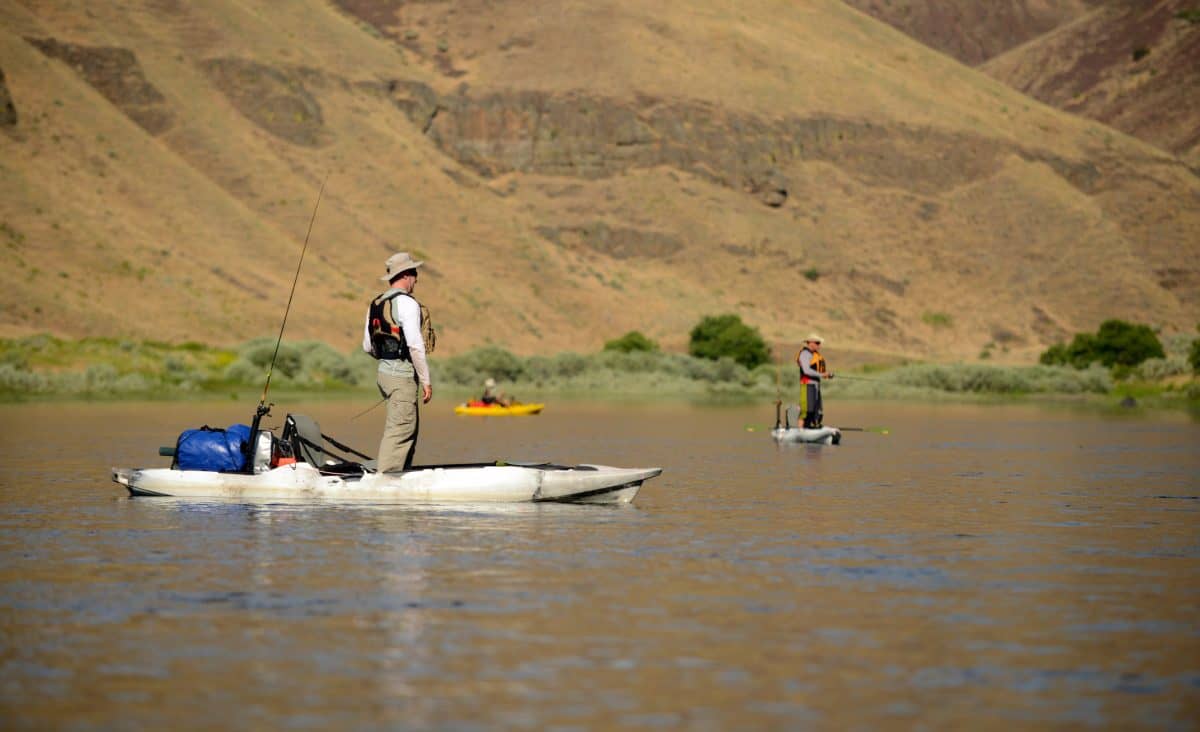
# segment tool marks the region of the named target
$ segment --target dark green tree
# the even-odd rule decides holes
[[[696,357],[714,360],[726,355],[749,369],[770,361],[771,355],[769,348],[757,329],[742,322],[739,316],[732,314],[714,316],[706,316],[690,332],[689,353]]]
[[[1200,374],[1200,337],[1192,341],[1189,357],[1189,361],[1195,374]],[[1200,325],[1197,326],[1197,331],[1200,332]]]
[[[655,352],[659,350],[659,344],[638,331],[631,331],[617,339],[607,341],[603,346],[603,351],[616,351],[624,353],[637,352]]]
[[[1040,355],[1039,362],[1048,365],[1070,365],[1081,370],[1097,361],[1110,368],[1115,366],[1130,367],[1135,366],[1152,357],[1164,358],[1165,353],[1160,341],[1149,326],[1113,319],[1103,322],[1096,333],[1077,333],[1069,345],[1061,343],[1055,344]]]
[[[1079,369],[1084,369],[1092,363],[1100,358],[1096,336],[1090,333],[1079,333],[1074,336],[1071,343],[1067,346],[1065,351],[1066,359],[1065,363]]]
[[[1165,352],[1161,343],[1151,328],[1143,324],[1132,324],[1121,320],[1111,319],[1102,323],[1096,335],[1096,350],[1100,360],[1106,367],[1119,366],[1133,367],[1150,358],[1165,358]]]
[[[1043,365],[1053,366],[1058,365],[1065,365],[1068,361],[1066,355],[1066,345],[1060,342],[1054,344],[1044,351],[1039,357],[1039,363]]]

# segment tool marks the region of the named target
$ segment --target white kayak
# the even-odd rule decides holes
[[[200,437],[188,436],[208,429],[186,431],[174,448],[160,448],[160,454],[174,456],[171,468],[112,468],[112,480],[126,487],[132,496],[169,496],[191,498],[363,500],[377,502],[562,502],[615,504],[632,502],[644,481],[662,474],[662,468],[624,468],[587,464],[571,466],[542,462],[495,462],[421,466],[399,473],[377,473],[374,460],[323,434],[315,421],[303,415],[288,414],[281,438],[276,438],[270,431],[245,428],[243,434],[257,434],[252,444],[236,448],[240,453],[251,452],[245,469],[217,468],[191,457],[181,461],[179,451],[185,438],[198,440],[206,449],[227,450],[225,430],[209,431]],[[336,450],[364,459],[362,463],[336,457]],[[186,454],[195,455],[190,446]]]
[[[786,427],[778,427],[772,430],[772,436],[778,443],[802,443],[832,445],[839,445],[841,438],[841,431],[834,427],[823,426],[819,428]]]
[[[562,502],[614,504],[632,502],[644,481],[660,475],[662,468],[621,468],[597,465],[564,466],[548,464],[478,464],[423,467],[392,475],[368,472],[346,475],[330,474],[302,461],[255,473],[231,473],[167,468],[113,469],[112,480],[126,487],[132,496],[170,496],[194,498],[362,500],[381,502]]]

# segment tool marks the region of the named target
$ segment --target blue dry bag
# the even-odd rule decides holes
[[[250,440],[250,426],[242,424],[235,424],[226,429],[211,428],[206,426],[199,429],[187,430],[181,434],[176,444],[174,469],[193,470],[223,472],[238,472],[244,469],[245,463],[244,445]]]

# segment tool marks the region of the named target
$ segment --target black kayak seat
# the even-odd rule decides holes
[[[287,414],[281,440],[290,446],[294,457],[299,461],[308,463],[325,473],[334,474],[359,474],[376,471],[376,461],[323,434],[317,422],[309,416],[298,414]],[[328,452],[332,449],[341,449],[362,458],[360,462],[351,462],[337,454]]]
[[[290,444],[295,459],[320,467],[330,458],[324,449],[324,440],[317,422],[306,415],[294,414],[286,415],[283,433],[283,439]]]

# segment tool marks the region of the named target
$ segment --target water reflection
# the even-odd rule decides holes
[[[466,421],[433,412],[423,419],[421,462],[523,457],[666,466],[632,506],[356,504],[129,499],[107,479],[109,465],[153,465],[155,450],[183,426],[241,420],[243,411],[221,405],[67,405],[0,408],[0,713],[20,728],[97,727],[614,728],[974,727],[984,725],[1188,727],[1194,719],[1200,685],[1200,458],[1197,425],[1177,418],[1121,420],[1035,409],[838,404],[846,423],[888,423],[892,434],[847,433],[840,447],[776,446],[767,434],[744,431],[756,413],[740,409],[559,407],[526,422]],[[362,405],[329,403],[301,407],[349,444],[370,444],[380,426],[350,421]]]

